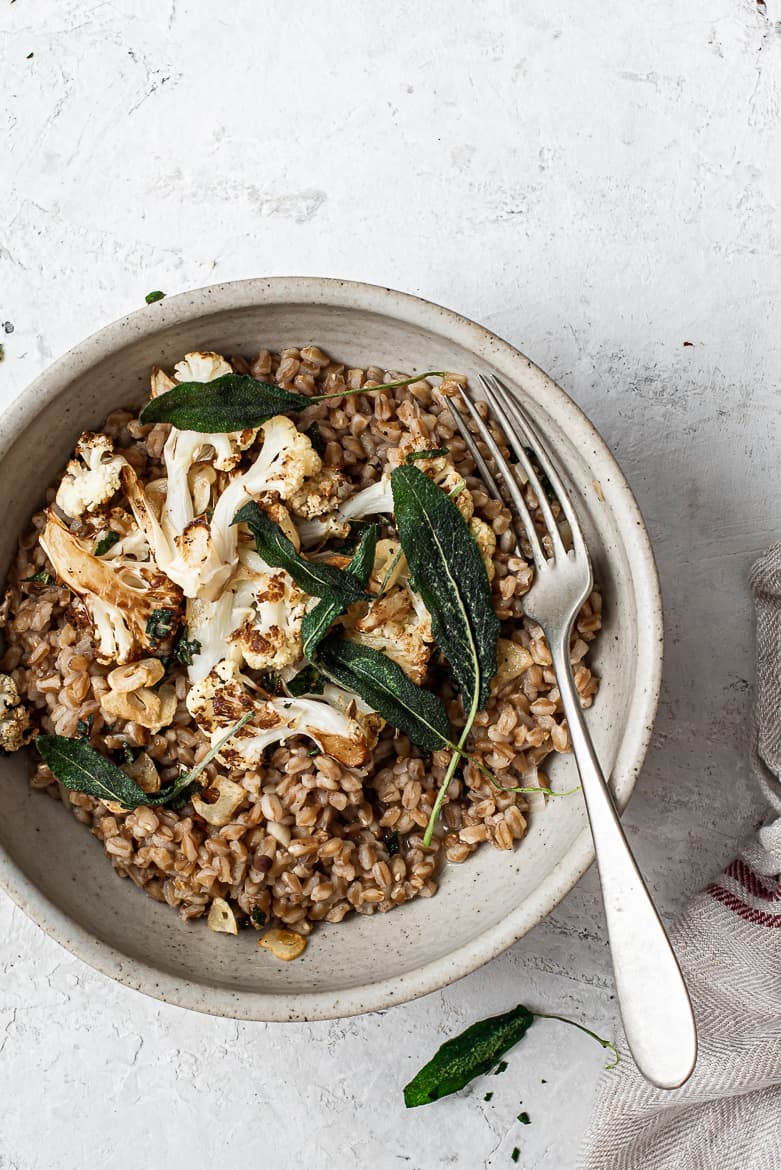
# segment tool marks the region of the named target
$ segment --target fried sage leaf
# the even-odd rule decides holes
[[[194,768],[178,777],[174,783],[154,793],[147,793],[128,775],[95,749],[84,738],[72,738],[51,734],[39,735],[34,742],[43,761],[65,787],[104,800],[116,802],[129,810],[144,805],[154,806],[170,804],[195,782],[207,765],[221,749],[252,717],[253,712],[248,712],[215,743],[207,754]]]
[[[225,433],[258,427],[276,415],[299,411],[311,403],[312,399],[245,375],[229,373],[205,383],[195,382],[182,382],[163,394],[151,399],[141,411],[140,420],[144,424],[169,422],[179,429],[207,433]]]
[[[310,659],[321,641],[335,621],[344,613],[346,608],[341,601],[322,598],[314,608],[307,612],[303,619],[302,626],[303,653],[306,658]],[[378,528],[373,524],[361,534],[358,547],[344,572],[353,576],[363,589],[366,585],[373,566],[376,548]]]
[[[320,401],[405,386],[430,377],[445,377],[444,372],[432,371],[382,385],[355,388],[325,395],[307,396],[288,391],[281,387],[260,381],[248,375],[225,374],[207,383],[183,382],[146,403],[139,420],[144,424],[166,422],[178,428],[203,433],[228,433],[258,427],[275,415],[293,413]]]
[[[254,537],[258,554],[269,565],[284,569],[304,592],[311,596],[325,598],[346,607],[357,601],[370,598],[353,575],[332,565],[302,557],[277,525],[266,515],[255,501],[250,501],[234,515],[233,524],[246,523]]]
[[[391,481],[399,537],[415,583],[431,616],[434,637],[447,658],[460,691],[465,711],[469,711],[476,696],[477,711],[485,706],[489,698],[491,681],[496,671],[496,644],[500,628],[493,606],[489,581],[478,547],[459,510],[434,482],[413,465],[402,465],[392,470]]]
[[[437,696],[412,682],[396,662],[376,650],[331,634],[322,641],[318,650],[318,661],[324,671],[338,683],[357,694],[388,722],[404,733],[422,750],[431,752],[453,746],[448,716],[444,706]]]
[[[477,1022],[441,1046],[432,1058],[404,1089],[405,1104],[409,1108],[427,1104],[458,1091],[475,1078],[488,1072],[494,1067],[497,1073],[505,1071],[508,1065],[500,1058],[521,1040],[535,1019],[555,1020],[576,1028],[597,1041],[603,1049],[611,1051],[614,1059],[604,1067],[610,1070],[618,1065],[621,1057],[615,1045],[580,1023],[559,1015],[533,1011],[521,1004],[509,1011]],[[517,1119],[528,1125],[528,1114],[521,1114]],[[486,1094],[487,1101],[492,1094]]]
[[[404,1088],[405,1105],[409,1108],[427,1104],[460,1090],[473,1079],[490,1071],[505,1053],[521,1039],[534,1021],[534,1013],[521,1004],[509,1011],[473,1024],[462,1033],[442,1045],[433,1057]]]
[[[94,748],[84,738],[72,738],[56,735],[41,735],[36,738],[35,744],[41,757],[57,778],[65,787],[103,800],[114,801],[129,809],[144,805],[162,805],[175,798],[192,780],[186,772],[175,783],[156,793],[145,793],[134,780]]]

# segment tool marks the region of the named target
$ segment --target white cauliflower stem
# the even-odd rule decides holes
[[[254,718],[236,733],[220,752],[220,756],[229,767],[241,770],[258,767],[265,749],[274,743],[281,743],[295,735],[304,735],[315,741],[322,751],[349,767],[360,767],[368,759],[370,748],[364,729],[358,721],[326,702],[313,699],[265,699],[252,693],[249,682],[240,675],[234,663],[226,659],[219,663],[207,676],[191,687],[186,700],[189,712],[214,744],[250,710]]]

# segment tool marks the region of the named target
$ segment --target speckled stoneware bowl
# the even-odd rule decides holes
[[[170,367],[186,351],[196,349],[233,353],[314,343],[348,363],[414,371],[441,369],[499,374],[525,402],[565,468],[581,515],[604,599],[605,626],[592,659],[603,685],[588,718],[601,761],[622,807],[629,797],[647,748],[657,704],[662,658],[662,617],[656,570],[641,514],[616,463],[592,425],[562,390],[522,354],[484,329],[450,311],[405,294],[368,285],[324,279],[274,278],[225,284],[178,295],[137,311],[91,337],[53,365],[11,406],[0,423],[0,497],[4,504],[0,562],[4,574],[20,531],[63,466],[81,430],[99,427],[110,409],[143,402],[151,365]],[[285,965],[257,947],[254,931],[216,937],[201,920],[185,925],[174,913],[115,876],[98,843],[57,803],[31,791],[27,781],[28,760],[20,754],[0,761],[0,880],[11,897],[43,930],[86,962],[130,987],[175,1004],[218,1015],[264,1020],[332,1018],[386,1007],[437,989],[487,962],[540,922],[568,892],[594,858],[581,796],[554,801],[532,819],[529,833],[513,854],[482,847],[465,865],[445,867],[438,895],[407,904],[386,915],[360,916],[315,931],[301,960]],[[576,784],[574,761],[561,757],[550,769],[555,786]]]

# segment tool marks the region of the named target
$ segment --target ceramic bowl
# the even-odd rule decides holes
[[[593,426],[568,396],[523,354],[470,320],[414,296],[364,284],[322,279],[274,278],[223,284],[164,299],[104,328],[52,365],[6,412],[0,423],[0,497],[4,504],[0,566],[6,572],[18,535],[63,467],[81,430],[99,427],[110,409],[143,402],[152,364],[170,368],[188,349],[236,353],[315,343],[349,364],[409,370],[452,369],[474,376],[495,371],[516,391],[559,456],[581,515],[604,599],[605,626],[592,659],[603,684],[587,719],[601,760],[621,806],[628,800],[645,755],[657,706],[662,657],[662,620],[657,574],[642,517],[618,466]],[[200,920],[185,925],[174,912],[116,877],[96,841],[57,803],[28,788],[28,760],[23,753],[0,760],[0,881],[17,904],[47,933],[83,960],[120,982],[171,1003],[213,1014],[268,1021],[331,1018],[378,1009],[433,991],[476,969],[526,934],[556,906],[594,859],[581,796],[557,800],[532,817],[529,833],[512,854],[483,847],[465,865],[445,867],[437,896],[414,901],[386,915],[360,916],[317,930],[300,960],[284,965],[256,946],[255,932],[216,937]],[[577,784],[573,759],[561,757],[550,770],[556,787]]]

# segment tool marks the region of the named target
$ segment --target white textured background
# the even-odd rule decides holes
[[[781,47],[781,2],[648,0],[634,5],[615,0],[506,0],[369,3],[320,0],[112,0],[0,0],[2,159],[0,186],[0,324],[7,320],[0,400],[8,403],[54,357],[158,288],[170,293],[220,280],[272,274],[337,275],[411,290],[474,317],[520,346],[570,392],[603,431],[637,492],[654,540],[665,591],[668,636],[665,690],[653,750],[626,822],[662,910],[669,915],[731,854],[736,838],[760,816],[746,763],[753,634],[744,581],[754,554],[778,534]],[[96,975],[43,936],[3,898],[0,904],[0,1170],[213,1166],[365,1170],[507,1167],[516,1144],[522,1169],[566,1170],[572,1165],[604,1054],[591,1041],[557,1024],[538,1023],[503,1076],[479,1083],[472,1093],[406,1115],[400,1087],[443,1039],[475,1018],[522,1002],[576,1016],[611,1034],[615,1010],[596,883],[591,873],[541,928],[482,971],[439,994],[383,1014],[330,1024],[273,1026],[207,1019],[145,999]],[[522,1101],[532,1125],[513,1123]]]

